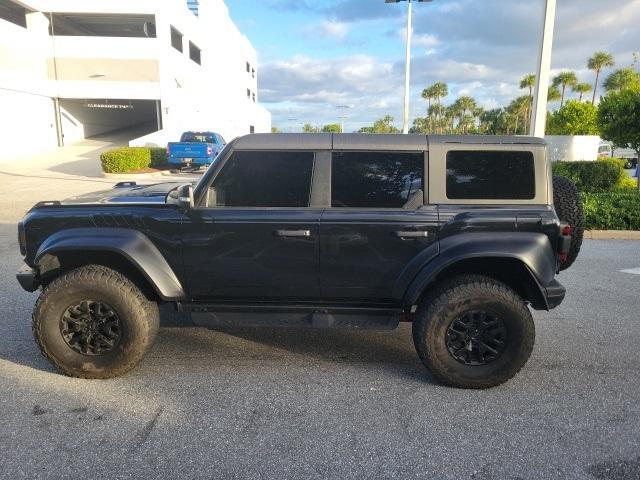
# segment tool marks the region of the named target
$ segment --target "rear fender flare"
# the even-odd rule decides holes
[[[498,258],[515,259],[525,265],[536,285],[542,298],[546,299],[544,285],[548,285],[553,279],[555,275],[556,257],[548,237],[542,233],[526,232],[502,232],[498,233],[471,233],[459,234],[440,240],[440,251],[437,257],[425,264],[413,280],[407,289],[404,298],[405,306],[415,305],[429,284],[443,271],[461,261],[472,259],[487,259]]]

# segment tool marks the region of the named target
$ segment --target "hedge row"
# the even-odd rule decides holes
[[[150,167],[159,168],[167,165],[167,157],[165,148],[135,147],[123,147],[103,152],[100,157],[103,171],[107,173],[131,173],[143,170]]]
[[[617,230],[640,230],[640,192],[634,189],[629,188],[625,189],[618,189],[607,192],[581,192],[585,215],[585,228],[590,229]]]
[[[591,192],[597,192],[610,191],[618,187],[624,186],[625,180],[628,176],[623,168],[623,163],[617,159],[603,159],[596,161],[589,161],[567,162],[560,161],[553,163],[553,170],[554,174],[566,177],[572,180],[576,185],[580,191]]]

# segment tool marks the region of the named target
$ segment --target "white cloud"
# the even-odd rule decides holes
[[[335,39],[342,40],[346,38],[350,30],[350,25],[344,22],[331,20],[323,20],[319,26],[320,34],[330,37]]]
[[[519,0],[447,0],[415,7],[413,44],[412,85],[412,115],[423,114],[425,106],[419,95],[424,87],[436,81],[445,81],[449,86],[450,94],[445,101],[450,102],[463,93],[471,95],[485,108],[503,106],[526,92],[519,88],[519,81],[526,74],[535,72],[541,28],[543,1]],[[313,11],[325,19],[315,26],[331,38],[340,40],[363,37],[370,39],[372,47],[368,55],[353,55],[327,59],[295,57],[265,65],[262,71],[261,85],[264,89],[262,97],[275,108],[283,102],[301,103],[313,122],[333,113],[326,106],[338,103],[353,104],[350,121],[371,122],[387,112],[400,120],[403,91],[404,55],[399,47],[392,61],[378,57],[374,39],[382,35],[401,46],[405,36],[403,25],[405,9],[371,0],[333,0],[324,6],[315,7]],[[570,69],[576,72],[581,81],[593,82],[593,73],[586,68],[587,59],[596,50],[608,51],[614,55],[618,67],[627,66],[632,62],[631,52],[639,49],[640,0],[582,0],[571,2],[558,2],[552,64],[554,72]],[[295,8],[293,0],[278,0],[282,6],[288,2]]]

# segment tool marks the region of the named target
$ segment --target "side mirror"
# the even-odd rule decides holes
[[[194,209],[194,201],[193,184],[187,184],[179,187],[178,192],[178,202],[180,206],[185,209]]]

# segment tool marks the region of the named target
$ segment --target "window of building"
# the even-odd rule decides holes
[[[50,35],[65,36],[89,36],[112,37],[139,37],[156,38],[156,30],[155,15],[102,14],[54,13],[49,15],[50,21],[49,31]]]
[[[249,62],[246,62],[246,69],[247,73],[249,73],[251,69],[251,67]]]
[[[254,79],[255,77],[255,75],[256,73],[254,68],[251,68],[251,74]]]
[[[250,125],[250,134],[254,134],[255,132],[255,127],[254,125]]]
[[[532,152],[514,151],[451,151],[447,153],[446,164],[447,177],[446,181],[447,197],[451,199],[493,199],[497,200],[510,199],[533,199],[535,195],[535,181],[534,160]]]
[[[9,0],[0,0],[0,18],[14,24],[24,28],[27,26],[26,19],[26,14],[31,12],[24,7]]]
[[[254,93],[252,93],[252,100],[255,104],[256,102],[256,94]]]
[[[308,207],[309,203],[314,157],[313,152],[266,152],[254,151],[250,152],[236,151],[227,162],[220,173],[216,178],[209,192],[209,206],[244,207]]]
[[[189,42],[189,55],[191,60],[200,65],[201,65],[201,50],[196,45],[191,42]]]
[[[183,52],[183,36],[177,29],[172,26],[171,26],[170,30],[171,34],[171,43],[172,47],[180,52]]]
[[[413,204],[417,196],[420,200],[421,205],[423,195],[424,157],[422,153],[349,152],[334,152],[332,158],[332,182],[331,203],[332,207],[379,208],[402,208],[406,205]]]
[[[251,90],[249,89],[247,89],[247,98],[250,99],[251,97]]]

